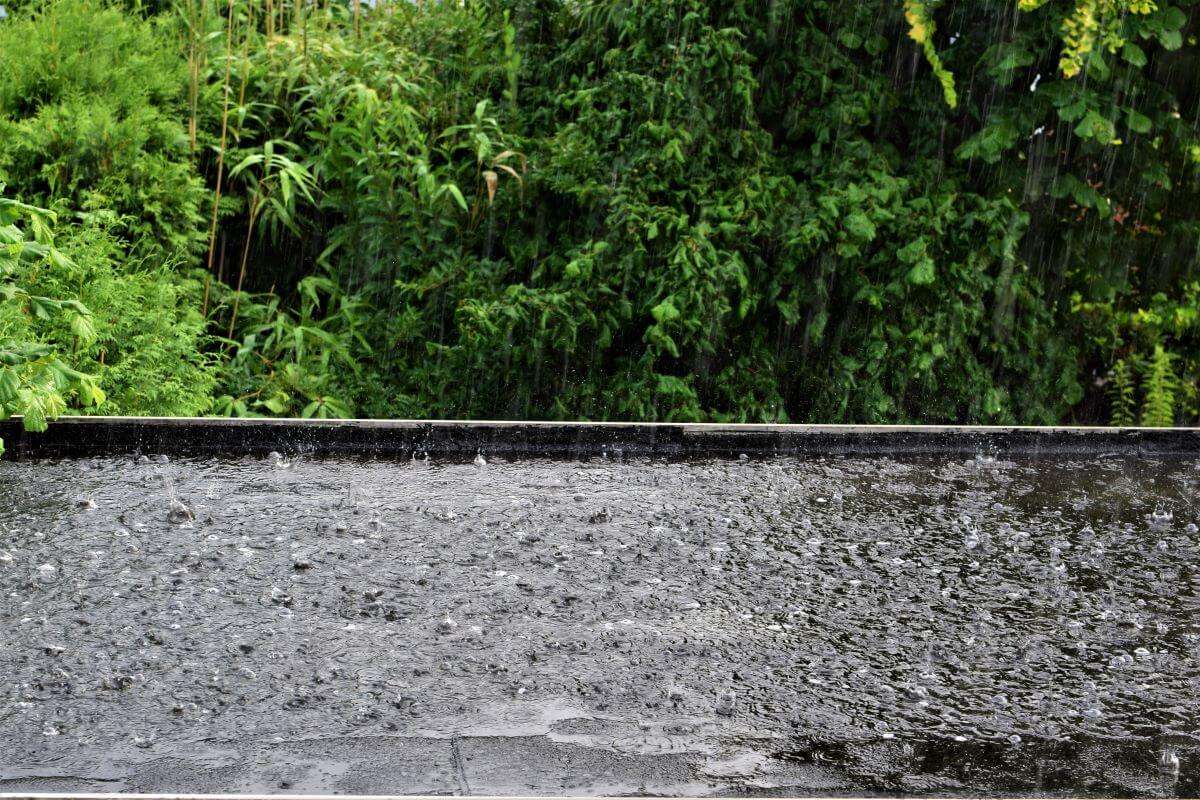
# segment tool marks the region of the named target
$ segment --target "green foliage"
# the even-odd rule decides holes
[[[1056,422],[1084,397],[1078,362],[1091,352],[1067,327],[1050,291],[1072,284],[1106,290],[1119,268],[1091,264],[1114,239],[1146,239],[1148,224],[1128,219],[1134,191],[1166,207],[1157,153],[1117,142],[1163,131],[1163,116],[1146,103],[1120,105],[1123,131],[1105,95],[1071,82],[1041,79],[1038,91],[1004,91],[1019,69],[1031,71],[1061,46],[1063,9],[1041,8],[1012,42],[994,42],[997,11],[951,15],[957,43],[942,59],[933,44],[941,4],[909,2],[901,10],[834,3],[714,4],[692,0],[641,0],[630,4],[482,3],[397,7],[353,34],[347,20],[315,13],[301,34],[245,42],[234,73],[242,75],[237,158],[274,139],[287,142],[314,181],[313,200],[297,205],[288,234],[270,241],[316,262],[357,304],[364,344],[344,339],[362,373],[333,394],[360,412],[380,416],[527,416],[657,419]],[[918,83],[896,85],[889,77],[905,32],[930,62],[946,99],[990,93],[988,104],[970,107],[960,140],[947,140],[947,111]],[[251,263],[257,285],[295,286],[313,269],[288,258]],[[1058,113],[1072,134],[1034,151],[1020,149],[1041,121]],[[1119,196],[1097,173],[1097,159],[1127,158],[1128,185]],[[1130,28],[1103,40],[1134,58],[1143,30]],[[1155,11],[1129,22],[1152,34],[1179,21]],[[1078,241],[1088,212],[1114,222]],[[974,48],[987,67],[977,75],[956,67]],[[1165,147],[1179,153],[1191,134],[1179,127]],[[211,53],[210,88],[221,81],[221,52]],[[1028,172],[1031,156],[1069,168]],[[216,105],[209,102],[205,130],[216,136]],[[1064,271],[1029,268],[1030,254]],[[1146,95],[1163,103],[1172,89],[1160,86]],[[795,32],[787,48],[775,39],[781,29]],[[1129,71],[1121,80],[1153,81]]]
[[[99,405],[106,397],[93,377],[76,370],[63,361],[55,347],[29,336],[31,326],[42,320],[63,320],[76,341],[88,343],[96,337],[90,310],[77,300],[34,294],[29,287],[37,285],[39,273],[49,268],[72,268],[72,262],[55,244],[52,230],[57,218],[53,212],[15,201],[0,194],[0,420],[22,414],[25,430],[42,432],[50,421],[66,410],[68,396],[75,395],[83,405]],[[0,454],[4,443],[0,438]]]
[[[461,3],[124,2],[55,0],[18,10],[0,29],[0,169],[24,200],[61,201],[82,214],[63,241],[78,266],[53,269],[55,293],[94,307],[94,339],[71,349],[76,368],[103,376],[111,409],[184,413],[758,421],[1043,423],[1108,418],[1123,424],[1195,421],[1197,380],[1194,283],[1200,282],[1200,136],[1188,110],[1200,106],[1189,27],[1199,0],[1010,0],[1004,3],[652,0],[467,0]],[[42,341],[67,342],[64,323],[44,323]],[[202,256],[212,272],[192,272]]]
[[[78,225],[59,236],[59,246],[72,257],[69,264],[48,266],[37,278],[40,289],[61,298],[70,298],[92,308],[90,337],[77,339],[62,321],[46,320],[31,327],[39,341],[58,343],[70,350],[69,363],[75,368],[97,377],[105,389],[106,401],[93,407],[76,403],[72,413],[101,413],[109,415],[186,416],[204,413],[210,408],[216,373],[215,359],[202,351],[209,339],[204,320],[199,311],[201,287],[199,281],[183,279],[171,265],[157,264],[152,260],[128,261],[120,238],[94,226]]]
[[[1074,310],[1088,336],[1099,350],[1118,354],[1108,375],[1112,424],[1123,425],[1169,426],[1182,422],[1193,424],[1200,420],[1200,295],[1200,281],[1183,286],[1177,299],[1158,292],[1145,306],[1126,311],[1113,303],[1086,303],[1077,295],[1074,299]]]
[[[1061,27],[1064,46],[1058,67],[1066,79],[1074,77],[1082,71],[1093,54],[1106,51],[1113,55],[1128,45],[1132,34],[1139,26],[1126,24],[1128,15],[1151,15],[1159,10],[1155,0],[1070,0],[1070,3],[1060,4],[1062,17]],[[1050,4],[1050,0],[1019,0],[1018,5],[1022,11],[1034,11]],[[1182,36],[1176,40],[1173,35],[1163,42],[1170,49],[1177,49],[1182,43]],[[1168,13],[1180,15],[1180,10],[1167,8]],[[1182,20],[1172,27],[1176,32],[1182,25]]]
[[[1143,424],[1152,427],[1168,427],[1173,425],[1175,420],[1175,394],[1177,379],[1172,362],[1175,358],[1160,345],[1155,348],[1149,360],[1145,373],[1144,382],[1145,403],[1143,413]]]
[[[355,409],[344,398],[346,385],[363,374],[355,352],[370,354],[370,346],[364,336],[364,304],[356,297],[343,295],[332,281],[314,275],[302,279],[298,288],[301,301],[296,312],[283,308],[277,295],[238,297],[241,314],[238,340],[227,342],[232,350],[225,388],[229,393],[216,398],[215,413],[228,416],[292,415],[307,418],[353,417]],[[231,315],[235,293],[219,299],[216,315],[220,319],[228,308]]]
[[[46,205],[60,201],[100,219],[131,246],[151,254],[195,253],[203,240],[199,225],[204,190],[187,157],[187,142],[181,118],[185,68],[162,24],[126,13],[97,0],[53,0],[24,15],[14,15],[0,23],[0,181],[5,181],[27,201]]]
[[[934,41],[936,26],[934,19],[934,8],[940,4],[940,0],[904,0],[905,15],[909,26],[909,37],[922,46],[923,53],[930,67],[942,88],[947,105],[951,108],[955,108],[958,102],[953,75],[945,67],[937,51]]]
[[[823,65],[788,56],[771,61],[783,86],[812,86],[812,97],[786,97],[811,113],[788,117],[775,94],[762,97],[751,66],[775,52],[774,44],[745,35],[787,23],[754,15],[722,17],[703,2],[643,2],[619,10],[598,6],[543,14],[547,47],[532,41],[515,61],[513,19],[479,4],[398,9],[357,37],[328,17],[308,20],[307,36],[246,45],[235,70],[247,76],[233,159],[250,158],[271,140],[287,141],[316,185],[269,240],[313,253],[355,302],[363,343],[341,336],[364,373],[332,396],[370,415],[612,417],[651,419],[1055,420],[1078,395],[1069,344],[1056,341],[1017,247],[1028,218],[1008,200],[980,197],[925,158],[906,174],[899,154],[870,144],[868,107],[899,108],[852,47]],[[231,362],[230,411],[248,413],[307,407],[296,398],[328,395],[322,364],[284,356],[288,370],[274,369],[282,354],[261,349]],[[295,285],[305,274],[289,260],[252,266],[258,284]],[[284,332],[263,336],[263,320],[238,327],[239,354],[291,339]],[[317,322],[348,330],[344,322],[301,300],[304,329]],[[528,113],[514,102],[513,74],[538,69],[521,94]],[[224,82],[223,53],[213,52],[210,84]],[[285,327],[295,323],[268,298],[259,304]],[[832,26],[842,14],[831,4],[810,12]],[[219,122],[211,102],[204,128],[214,138]],[[817,136],[811,149],[779,145]],[[1026,347],[1036,340],[1049,344],[1036,359]],[[885,57],[874,35],[868,55]]]
[[[1112,367],[1111,375],[1112,423],[1117,426],[1127,427],[1136,425],[1137,419],[1137,390],[1133,365],[1129,359],[1119,357]]]

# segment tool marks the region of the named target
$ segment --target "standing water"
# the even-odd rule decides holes
[[[182,791],[535,794],[895,794],[1195,796],[1200,789],[1200,533],[1200,464],[1190,460],[847,459],[516,461],[481,456],[470,463],[271,457],[263,459],[114,458],[0,463],[0,791]]]

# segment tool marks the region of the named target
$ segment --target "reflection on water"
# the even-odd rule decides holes
[[[255,758],[267,775],[262,747],[328,737],[371,748],[370,742],[447,742],[446,790],[593,791],[598,783],[538,783],[557,768],[538,749],[623,760],[630,773],[671,765],[669,776],[600,787],[637,791],[812,793],[830,791],[1194,795],[1199,791],[1200,464],[1120,460],[1009,462],[981,456],[970,461],[804,460],[711,462],[505,462],[491,457],[464,464],[269,458],[267,460],[104,459],[0,464],[0,792],[14,780],[107,781],[119,789],[155,758],[191,763]],[[390,773],[365,791],[427,791],[429,775]],[[461,750],[487,746],[527,755],[462,757]],[[195,790],[183,768],[162,780]]]

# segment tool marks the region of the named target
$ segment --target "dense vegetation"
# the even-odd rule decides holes
[[[1200,92],[1195,34],[1200,0],[862,0],[463,0],[316,0],[19,0],[0,24],[0,252],[0,417],[24,411],[36,426],[55,413],[558,418],[763,421],[1189,424],[1200,416]]]

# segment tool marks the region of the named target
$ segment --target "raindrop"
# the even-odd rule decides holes
[[[175,524],[183,524],[191,521],[195,519],[195,514],[188,506],[178,499],[171,499],[167,517],[168,522]]]
[[[1173,513],[1169,510],[1160,508],[1156,508],[1149,516],[1150,523],[1152,528],[1158,530],[1168,527],[1173,520]],[[1159,549],[1166,549],[1161,547]]]

